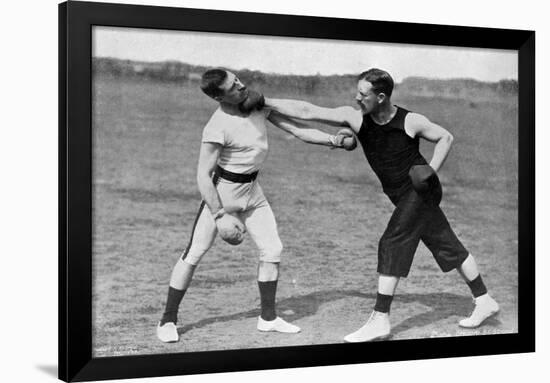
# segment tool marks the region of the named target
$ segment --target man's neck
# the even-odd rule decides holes
[[[395,115],[397,111],[397,107],[390,102],[381,105],[376,112],[371,112],[370,114],[372,119],[378,124],[382,125],[386,124],[392,120]]]
[[[246,115],[239,111],[238,105],[223,102],[219,102],[220,106],[223,112],[224,112],[230,115],[241,116],[241,117],[246,116]]]

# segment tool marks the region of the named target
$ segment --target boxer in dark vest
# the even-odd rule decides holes
[[[396,207],[378,245],[378,292],[374,309],[366,324],[357,331],[346,336],[344,341],[353,342],[372,341],[389,337],[391,332],[389,317],[390,307],[399,279],[408,275],[414,255],[420,241],[428,247],[443,272],[457,269],[470,288],[475,300],[475,307],[471,315],[458,323],[461,327],[476,328],[500,310],[498,304],[488,293],[473,257],[464,247],[451,228],[439,205],[442,195],[441,186],[437,175],[449,152],[454,138],[449,132],[420,114],[408,111],[391,103],[394,81],[387,72],[379,69],[371,69],[360,74],[358,78],[356,100],[360,109],[347,106],[335,108],[323,108],[303,101],[293,100],[265,99],[265,106],[290,117],[321,122],[338,126],[346,126],[352,129],[361,143],[368,162],[380,180],[384,192]],[[435,144],[433,155],[429,164],[419,151],[419,140],[422,138]]]

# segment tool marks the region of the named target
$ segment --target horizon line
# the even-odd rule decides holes
[[[344,73],[322,74],[320,73],[302,74],[275,72],[269,72],[256,69],[245,68],[239,69],[232,68],[228,66],[213,66],[202,64],[191,64],[191,63],[175,59],[153,61],[129,59],[119,58],[111,56],[92,56],[92,59],[106,59],[139,63],[153,64],[166,63],[170,63],[170,62],[183,64],[191,66],[198,66],[202,67],[227,69],[235,72],[242,71],[257,72],[268,75],[289,76],[310,76],[319,77],[342,76],[356,76],[360,73]],[[493,84],[505,81],[513,81],[518,82],[518,79],[514,78],[504,78],[494,81],[481,80],[473,77],[428,77],[420,75],[410,75],[403,78],[400,82],[395,83],[399,84],[410,78],[433,80],[447,81],[458,80],[471,80],[483,83]]]

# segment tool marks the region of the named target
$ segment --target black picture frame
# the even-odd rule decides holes
[[[535,201],[534,197],[535,183],[535,31],[528,31],[313,17],[205,10],[151,6],[142,6],[69,1],[59,5],[59,356],[59,378],[66,381],[83,381],[300,367],[498,354],[535,352]],[[285,347],[262,349],[262,359],[258,358],[258,350],[243,350],[92,358],[92,234],[91,55],[92,29],[94,25],[246,34],[467,47],[508,49],[518,51],[519,115],[518,264],[518,332],[514,334],[486,335],[396,341],[392,342]],[[367,37],[363,30],[370,30]]]

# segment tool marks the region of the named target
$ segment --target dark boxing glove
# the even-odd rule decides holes
[[[337,134],[337,136],[343,136],[342,142],[342,146],[345,150],[350,151],[354,150],[357,146],[357,141],[354,134],[352,130],[348,128],[342,128]]]
[[[442,196],[442,191],[438,176],[432,167],[428,165],[416,165],[411,167],[409,174],[414,190],[425,199],[437,205],[440,203]]]
[[[239,218],[232,214],[225,212],[224,207],[215,214],[213,216],[216,227],[221,238],[228,243],[232,245],[238,245],[243,241],[246,230],[244,225]]]
[[[247,98],[238,105],[239,111],[243,113],[249,113],[255,110],[261,110],[265,105],[265,101],[264,96],[260,93],[249,89]]]
[[[354,150],[357,146],[357,141],[352,130],[347,128],[343,128],[335,135],[328,135],[328,142],[332,149],[338,148],[342,148],[348,151]]]

